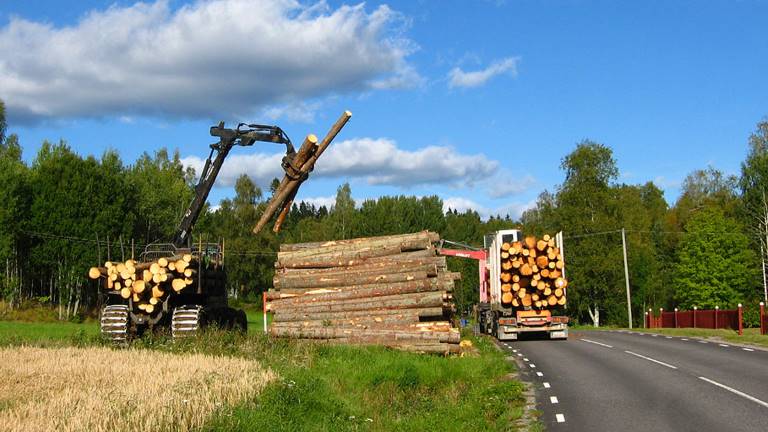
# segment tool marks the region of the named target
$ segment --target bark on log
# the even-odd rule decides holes
[[[327,291],[326,289],[314,290],[298,294],[287,294],[280,291],[269,291],[265,294],[268,301],[277,302],[276,305],[289,304],[310,304],[315,302],[352,299],[357,298],[371,298],[392,295],[423,292],[440,291],[445,291],[443,285],[433,278],[429,279],[394,283],[385,285],[378,284],[366,285],[362,285],[361,288],[349,289],[349,287],[341,288],[335,288],[335,291]]]
[[[276,274],[273,280],[274,287],[279,290],[285,288],[300,288],[311,287],[320,288],[330,286],[336,286],[338,287],[352,285],[380,283],[388,283],[393,281],[391,277],[399,277],[396,275],[420,275],[424,274],[428,277],[432,277],[437,276],[438,272],[436,265],[421,265],[417,266],[407,266],[403,268],[397,268],[364,270],[353,272],[330,273],[325,275],[293,275],[289,277],[285,275]]]
[[[373,299],[368,298],[343,300],[339,301],[320,302],[310,305],[303,304],[298,305],[286,304],[277,309],[276,313],[293,311],[296,312],[302,311],[307,313],[326,312],[341,312],[386,309],[399,309],[439,307],[443,305],[445,293],[441,292],[427,292],[425,293],[414,293],[398,295],[384,296]]]
[[[440,257],[433,257],[413,257],[409,259],[389,260],[385,260],[377,262],[368,262],[364,265],[356,265],[340,267],[304,269],[282,268],[275,269],[275,277],[291,277],[301,275],[321,275],[352,272],[373,272],[377,270],[398,269],[407,269],[412,266],[429,265],[434,265],[440,270],[446,270],[446,259],[444,256]]]
[[[439,241],[439,236],[435,239],[436,234],[428,231],[420,231],[422,232],[383,236],[369,237],[363,237],[351,239],[316,242],[295,243],[289,244],[281,244],[278,252],[295,252],[304,250],[345,245],[350,245],[364,243],[369,243],[383,237],[390,239],[405,239],[425,233],[432,233],[434,241]]]
[[[413,315],[421,318],[444,317],[444,311],[442,307],[430,307],[426,308],[398,309],[380,309],[356,311],[338,312],[316,312],[312,313],[302,312],[289,312],[275,311],[273,322],[307,320],[315,320],[338,319],[377,316],[406,315]]]
[[[307,328],[299,329],[285,328],[276,326],[269,329],[271,335],[281,337],[295,337],[309,339],[333,339],[337,338],[358,339],[382,338],[382,340],[394,341],[403,340],[428,340],[437,341],[445,343],[457,343],[461,340],[459,331],[437,332],[411,331],[401,330],[357,329],[327,328]]]
[[[303,181],[303,179],[291,179],[286,176],[276,190],[261,217],[254,228],[252,233],[257,234],[273,216],[278,208],[282,207],[286,200],[299,186]],[[323,140],[318,146],[314,154],[301,166],[300,171],[307,174],[313,170],[316,161],[322,154],[351,117],[351,112],[345,111],[337,121]]]

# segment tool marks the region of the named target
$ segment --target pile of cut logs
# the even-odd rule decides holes
[[[194,283],[196,271],[192,266],[193,258],[192,254],[182,254],[150,262],[138,263],[133,260],[128,260],[124,262],[106,262],[104,267],[92,267],[89,271],[89,277],[93,280],[103,278],[105,290],[119,292],[122,298],[127,299],[132,298],[135,307],[147,313],[152,313],[159,302],[163,301],[169,290],[178,293]]]
[[[276,266],[274,289],[267,292],[267,309],[275,313],[270,332],[273,336],[321,340],[333,343],[368,345],[375,344],[415,352],[446,353],[459,351],[460,333],[447,319],[454,309],[451,292],[460,274],[447,271],[445,257],[437,257],[433,243],[439,240],[439,234],[426,231],[412,234],[324,242],[281,245]]]
[[[504,243],[501,247],[501,277],[502,303],[516,307],[533,307],[539,309],[566,304],[566,288],[568,284],[562,272],[564,263],[559,249],[556,245],[555,240],[548,235],[544,235],[541,239],[531,236],[525,237],[523,242]]]

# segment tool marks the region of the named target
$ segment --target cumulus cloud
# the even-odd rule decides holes
[[[418,185],[445,184],[458,187],[469,186],[486,178],[497,170],[499,163],[481,154],[467,155],[457,153],[454,148],[442,146],[430,146],[411,151],[398,148],[394,141],[384,138],[359,138],[344,141],[333,145],[318,163],[318,173],[327,176],[356,177],[363,178],[371,185],[388,185],[405,187]]]
[[[319,197],[312,197],[302,198],[298,201],[303,202],[308,204],[313,205],[317,208],[324,206],[328,209],[335,206],[336,198],[335,196],[321,196]]]
[[[153,3],[137,3],[129,7],[113,6],[105,10],[90,12],[74,25],[66,27],[14,17],[0,31],[0,95],[5,101],[9,117],[18,122],[77,117],[161,116],[177,118],[225,118],[249,115],[273,104],[279,105],[338,92],[371,89],[403,88],[422,79],[406,59],[416,46],[403,35],[403,18],[385,5],[367,11],[364,4],[332,8],[323,2],[310,5],[294,0],[200,0],[177,9],[170,8],[168,0],[158,0]],[[296,115],[297,111],[285,110],[272,114]]]
[[[495,61],[485,69],[467,72],[458,67],[453,68],[448,75],[450,89],[458,87],[465,88],[477,87],[483,85],[491,79],[498,75],[507,74],[514,76],[517,74],[517,64],[520,57],[511,57]]]
[[[493,198],[504,198],[520,194],[527,191],[537,183],[533,176],[529,175],[520,176],[514,175],[508,171],[504,171],[493,178],[489,187],[488,195]]]
[[[454,148],[439,146],[430,146],[415,150],[400,149],[394,141],[384,138],[356,138],[332,144],[319,160],[313,176],[331,178],[360,178],[372,185],[387,185],[401,187],[411,187],[421,185],[443,184],[458,187],[470,186],[491,176],[498,168],[498,162],[481,154],[467,155],[456,152]],[[253,153],[255,154],[232,154],[225,162],[216,184],[220,186],[228,187],[234,185],[238,175],[247,174],[259,185],[267,185],[273,178],[282,176],[283,172],[280,166],[282,154]],[[189,156],[182,159],[183,165],[193,167],[199,175],[204,165],[204,159],[196,156]]]
[[[514,219],[519,219],[523,212],[535,206],[535,200],[524,203],[515,202],[496,207],[490,207],[482,205],[471,199],[463,197],[450,197],[443,200],[443,211],[455,210],[461,213],[470,210],[476,211],[483,219],[487,219],[492,216],[504,216],[508,215]]]

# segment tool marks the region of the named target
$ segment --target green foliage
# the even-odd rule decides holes
[[[0,145],[4,144],[5,138],[5,134],[7,129],[7,125],[5,111],[5,107],[4,103],[1,99],[0,102]]]
[[[136,199],[135,210],[141,217],[136,220],[136,226],[135,230],[140,240],[145,243],[161,240],[168,241],[173,235],[177,226],[193,197],[193,193],[190,185],[193,176],[191,171],[185,170],[181,162],[178,150],[170,157],[166,149],[161,149],[151,156],[145,152],[127,172],[127,178]],[[117,175],[126,176],[123,169],[112,171]]]
[[[749,239],[743,234],[737,221],[728,217],[719,208],[708,208],[700,211],[693,215],[686,226],[686,234],[680,243],[678,251],[678,263],[675,270],[676,297],[683,308],[689,309],[696,306],[709,309],[719,306],[723,308],[734,308],[738,302],[746,304],[746,299],[755,299],[756,264],[756,256],[753,250],[749,248]]]
[[[330,213],[332,229],[335,233],[337,238],[341,239],[345,239],[354,237],[352,229],[355,225],[355,202],[352,198],[351,193],[351,188],[348,182],[338,187],[334,206]]]

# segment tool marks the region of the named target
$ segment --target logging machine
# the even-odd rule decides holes
[[[289,138],[280,127],[241,123],[234,129],[224,128],[224,121],[210,128],[210,135],[220,139],[210,146],[211,150],[200,175],[193,200],[184,214],[171,243],[153,243],[146,247],[138,262],[131,260],[121,263],[109,263],[103,268],[92,268],[90,274],[92,279],[103,279],[106,288],[100,320],[102,334],[116,342],[126,342],[145,331],[160,327],[170,327],[173,338],[193,335],[206,324],[215,324],[222,328],[246,331],[247,321],[245,312],[228,306],[223,250],[221,245],[191,241],[191,233],[226,158],[233,146],[250,146],[259,141],[285,145],[286,153],[282,160],[282,169],[293,174],[298,171],[293,162],[296,152]]]
[[[479,300],[477,316],[480,331],[493,336],[500,340],[518,340],[520,333],[536,333],[546,335],[551,339],[568,339],[568,316],[553,315],[553,311],[565,306],[565,295],[564,262],[562,254],[562,232],[552,239],[548,237],[526,247],[525,242],[530,242],[531,237],[525,238],[519,230],[501,230],[484,236],[484,248],[475,248],[465,244],[443,240],[437,249],[440,254],[477,260],[479,277]],[[521,252],[525,249],[525,256],[510,256],[515,244]],[[545,289],[531,288],[540,283],[548,285]],[[541,271],[535,263],[542,264],[543,258],[548,257]],[[526,266],[526,271],[512,265]],[[457,248],[444,248],[446,243]],[[550,268],[553,278],[549,278]],[[557,289],[560,295],[553,294]]]

